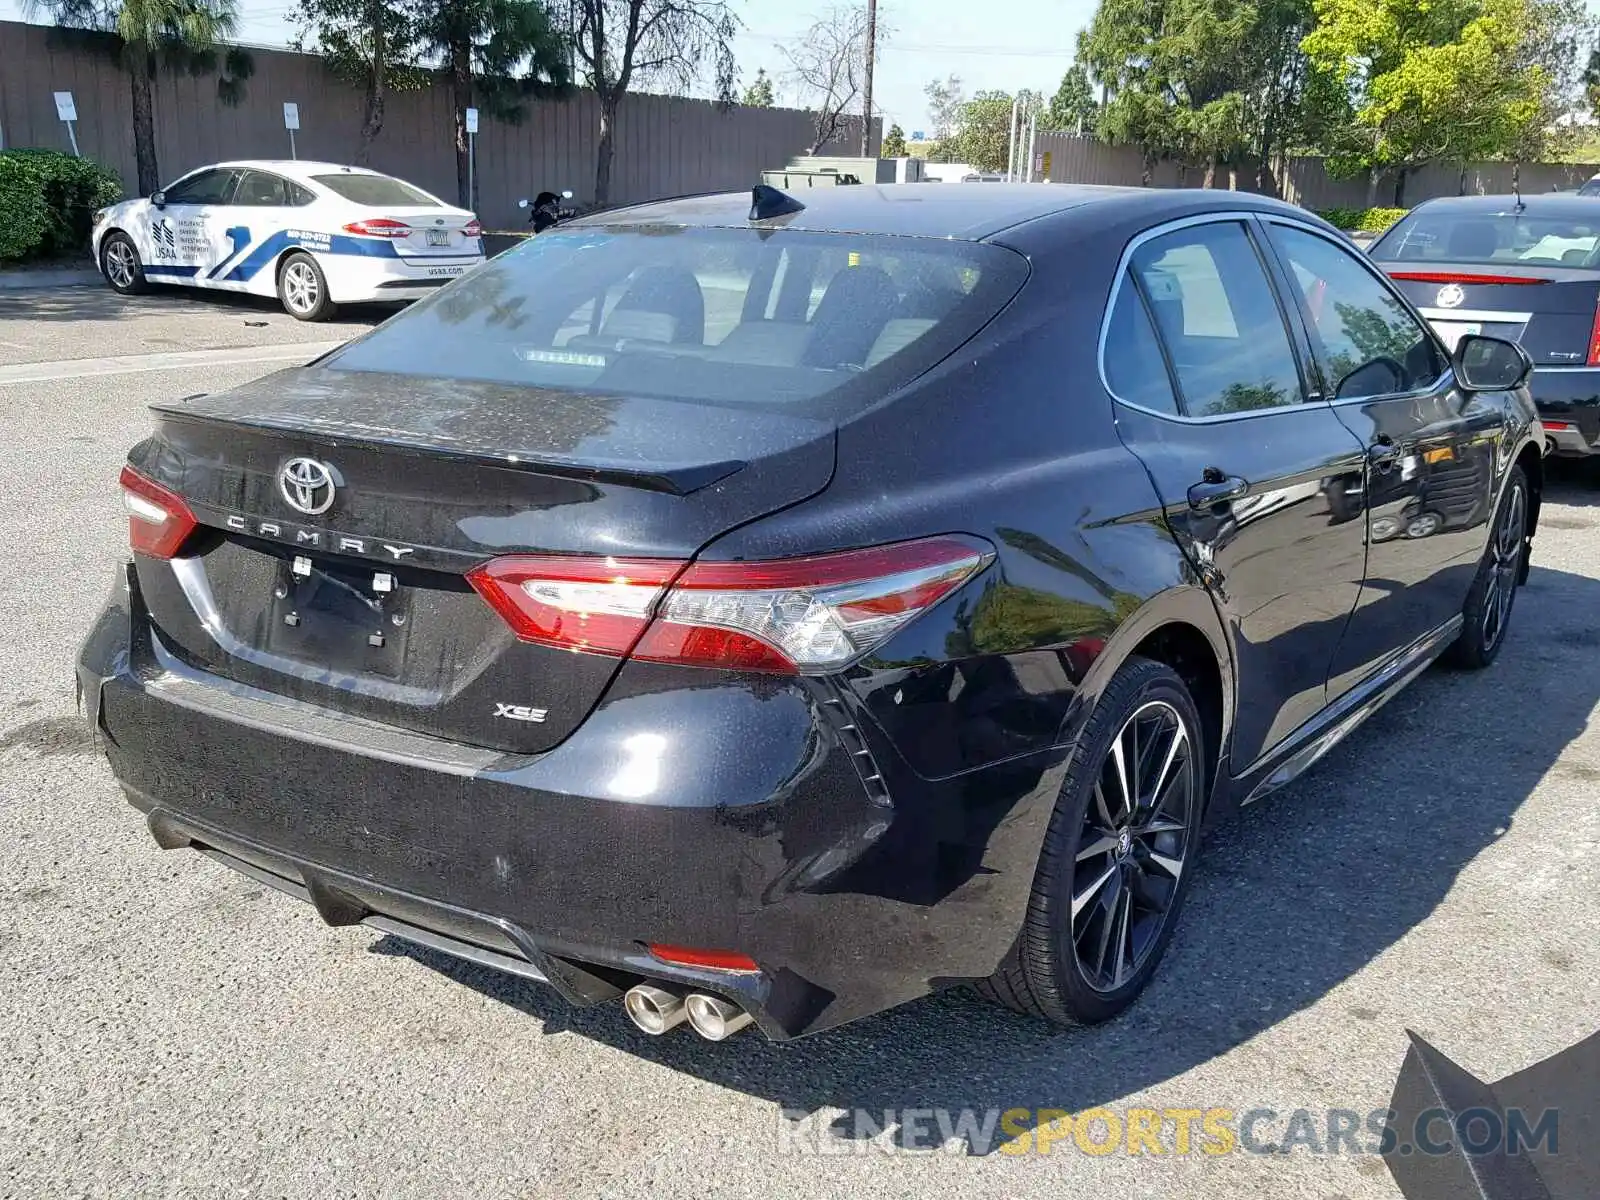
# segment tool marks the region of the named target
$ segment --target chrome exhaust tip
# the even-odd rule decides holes
[[[732,1002],[713,996],[701,993],[691,993],[684,1002],[689,1022],[696,1033],[708,1040],[716,1042],[724,1040],[752,1023],[753,1019],[751,1015]]]
[[[653,1036],[660,1036],[683,1022],[688,1014],[683,998],[661,988],[646,984],[638,984],[628,990],[624,997],[624,1008],[633,1023],[642,1031]]]

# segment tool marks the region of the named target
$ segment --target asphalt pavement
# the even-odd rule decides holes
[[[1500,663],[1481,675],[1431,670],[1302,780],[1227,822],[1208,843],[1183,923],[1156,982],[1129,1015],[1102,1028],[1057,1032],[955,991],[789,1046],[746,1035],[716,1046],[682,1032],[654,1041],[634,1031],[617,1006],[571,1011],[549,992],[358,929],[328,929],[310,909],[188,852],[159,852],[88,743],[73,708],[72,658],[123,557],[126,533],[114,480],[127,447],[148,431],[147,402],[239,384],[369,326],[382,312],[334,325],[301,326],[266,304],[160,295],[126,302],[94,288],[0,295],[0,467],[9,542],[0,606],[0,1196],[566,1197],[1093,1196],[1361,1200],[1399,1195],[1378,1157],[1346,1153],[1086,1153],[1068,1137],[1044,1155],[1036,1140],[961,1135],[953,1123],[1004,1109],[1269,1109],[1256,1144],[1280,1142],[1292,1110],[1366,1112],[1385,1106],[1412,1029],[1489,1081],[1563,1050],[1600,1026],[1600,735],[1592,726],[1600,691],[1600,470],[1559,469],[1546,502],[1531,575]]]

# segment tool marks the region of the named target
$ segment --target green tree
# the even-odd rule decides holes
[[[1566,0],[1314,0],[1318,24],[1302,42],[1313,67],[1331,82],[1325,92],[1340,108],[1344,118],[1329,124],[1330,167],[1343,174],[1368,173],[1368,206],[1375,202],[1379,178],[1388,171],[1397,174],[1397,194],[1408,170],[1430,162],[1466,162],[1487,158],[1526,159],[1545,152],[1556,135],[1552,125],[1578,80],[1577,45],[1589,25],[1581,7]]]
[[[1013,95],[1002,90],[986,90],[978,92],[962,106],[957,133],[954,140],[956,153],[960,161],[967,162],[980,171],[997,171],[1006,168],[1010,146]]]
[[[1040,119],[1041,127],[1056,131],[1079,133],[1093,133],[1099,108],[1087,69],[1078,62],[1066,72],[1058,89]]]
[[[541,0],[418,0],[414,26],[416,41],[422,55],[442,61],[450,84],[454,113],[454,133],[458,178],[458,203],[475,211],[477,197],[469,194],[469,145],[466,127],[466,109],[476,107],[491,117],[513,122],[521,119],[525,99],[543,92],[560,90],[570,84],[569,48]]]
[[[292,46],[299,51],[318,53],[337,76],[364,92],[363,118],[355,160],[360,165],[369,163],[372,143],[382,129],[387,93],[425,88],[429,75],[415,63],[418,50],[415,12],[401,0],[302,0],[292,16],[298,29]]]
[[[696,81],[709,60],[714,94],[721,105],[733,105],[736,69],[732,45],[739,24],[725,0],[567,0],[576,52],[586,84],[596,92],[600,110],[594,200],[600,206],[609,202],[617,114],[623,98],[637,83],[656,82],[684,89]]]
[[[951,75],[943,80],[934,79],[925,86],[924,93],[928,101],[928,115],[930,119],[930,138],[933,144],[929,159],[946,162],[955,161],[954,137],[965,101],[964,89],[958,76]]]
[[[908,153],[906,144],[904,131],[898,123],[893,123],[884,137],[880,153],[882,157],[889,158],[905,157]]]
[[[754,82],[746,88],[741,103],[747,107],[756,107],[769,108],[774,106],[775,100],[773,84],[763,68],[759,68]]]
[[[248,52],[224,43],[237,29],[237,9],[232,0],[24,0],[25,15],[46,11],[70,36],[87,33],[90,45],[111,53],[129,76],[138,194],[149,195],[161,186],[154,131],[153,86],[158,69],[182,70],[197,76],[218,73],[217,94],[222,104],[235,105],[243,99],[244,83],[254,68]]]

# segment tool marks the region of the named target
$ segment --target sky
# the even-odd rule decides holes
[[[875,106],[888,124],[899,123],[908,135],[929,125],[923,88],[930,80],[956,74],[969,95],[981,89],[1032,89],[1051,96],[1072,61],[1077,32],[1092,18],[1096,0],[893,0],[880,0]],[[782,44],[796,40],[830,5],[829,0],[729,0],[743,27],[734,48],[742,87],[763,67],[774,78],[781,103],[801,107],[800,98],[786,84]],[[295,8],[291,0],[237,0],[241,16],[240,41],[268,46],[282,46],[293,33],[286,17]],[[0,19],[22,20],[22,0],[0,0]]]

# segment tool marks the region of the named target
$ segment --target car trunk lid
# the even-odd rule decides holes
[[[580,723],[606,690],[618,660],[523,643],[465,581],[467,570],[491,558],[518,552],[686,559],[723,531],[817,493],[832,477],[834,432],[828,421],[667,401],[311,367],[269,377],[226,394],[156,407],[158,430],[129,456],[133,468],[183,497],[202,527],[171,563],[141,556],[137,565],[155,625],[172,650],[217,675],[289,697],[465,743],[527,754],[552,747]]]
[[[1574,268],[1518,268],[1512,265],[1429,263],[1425,266],[1393,262],[1382,265],[1451,349],[1464,334],[1483,334],[1520,342],[1537,365],[1583,365],[1589,361],[1600,294],[1600,271]]]

